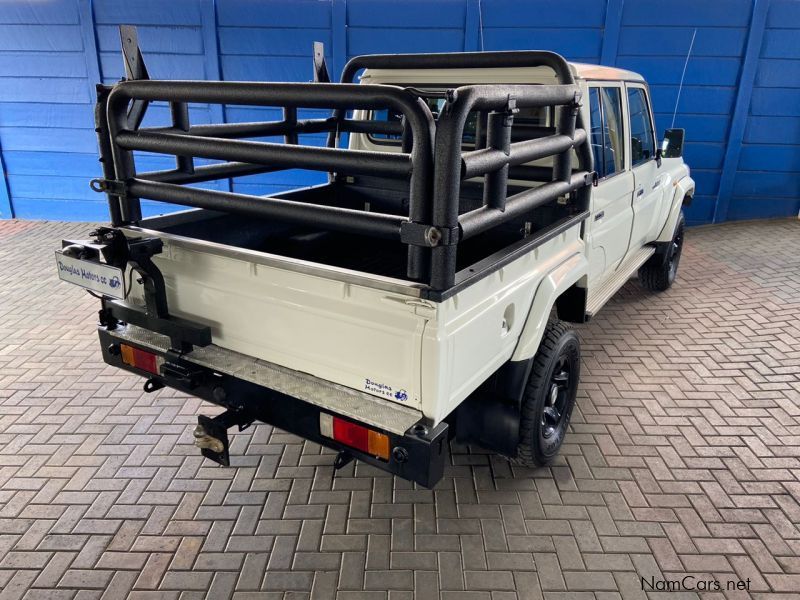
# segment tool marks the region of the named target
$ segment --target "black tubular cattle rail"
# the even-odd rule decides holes
[[[427,298],[442,299],[481,274],[473,268],[457,273],[456,256],[459,243],[562,198],[569,215],[541,229],[494,261],[480,261],[478,271],[488,271],[586,219],[593,171],[592,156],[580,110],[580,91],[564,58],[548,51],[441,54],[375,55],[353,58],[344,68],[341,83],[323,83],[326,74],[315,74],[316,83],[277,83],[166,81],[131,78],[111,87],[99,85],[96,120],[104,179],[99,186],[108,193],[112,225],[137,224],[141,219],[140,198],[310,226],[321,229],[386,238],[408,245],[407,278],[427,284]],[[386,214],[308,201],[308,197],[291,192],[269,197],[194,188],[185,185],[296,168],[330,173],[329,187],[357,175],[408,181],[408,215]],[[463,86],[448,90],[437,122],[418,90],[394,85],[353,84],[360,69],[457,69],[512,67],[549,67],[559,82],[551,85],[492,84]],[[283,118],[277,121],[192,125],[189,120],[188,103],[259,106],[281,108]],[[554,127],[534,127],[532,139],[512,137],[512,125],[518,108],[559,107]],[[341,148],[343,133],[393,136],[402,140],[394,152]],[[135,150],[175,156],[176,168],[137,174],[134,159]],[[483,177],[483,206],[459,214],[462,181]],[[155,102],[168,102],[172,123],[171,127],[140,127],[143,108]],[[469,114],[478,112],[475,149],[463,149],[462,138]],[[509,195],[508,178],[525,179],[529,177],[544,183]],[[326,147],[300,145],[300,134],[328,133]],[[400,122],[371,120],[368,112],[388,109],[402,116]],[[330,118],[298,119],[298,109],[332,110]],[[553,156],[553,168],[535,167],[525,163]],[[282,136],[284,144],[246,139],[266,136]],[[225,161],[195,166],[194,158]],[[573,150],[578,158],[577,170],[572,165]]]

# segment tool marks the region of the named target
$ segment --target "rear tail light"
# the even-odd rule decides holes
[[[390,453],[390,445],[388,436],[358,424],[321,412],[320,417],[320,433],[324,436],[378,458],[388,461]]]
[[[148,372],[155,375],[160,375],[159,368],[164,361],[163,357],[125,344],[120,344],[120,352],[123,363],[128,365]]]

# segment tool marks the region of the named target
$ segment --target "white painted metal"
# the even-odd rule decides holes
[[[591,204],[591,215],[586,224],[587,255],[589,262],[589,287],[599,281],[607,272],[612,271],[621,263],[628,249],[633,219],[631,200],[634,187],[634,177],[630,169],[630,153],[628,135],[623,135],[624,170],[600,179],[596,188],[592,189]],[[584,115],[584,122],[589,123],[592,128],[600,125],[591,123],[589,101],[590,88],[615,88],[619,91],[622,102],[623,131],[628,132],[628,108],[625,99],[624,84],[620,81],[592,81],[583,85],[584,97],[582,108]]]
[[[632,200],[633,214],[633,223],[628,250],[629,255],[636,253],[641,246],[653,240],[659,232],[655,229],[659,224],[659,217],[663,212],[664,199],[666,187],[670,182],[663,164],[659,167],[654,159],[631,167],[634,178],[634,192]],[[650,106],[650,95],[645,85],[626,83],[626,90],[643,89],[648,99],[647,105]],[[650,110],[650,123],[655,133],[652,110]],[[629,111],[627,122],[629,132],[631,120]],[[653,138],[654,149],[658,147],[658,142]]]
[[[569,258],[583,253],[583,243],[579,235],[580,226],[576,226],[438,305],[433,317],[425,327],[422,342],[422,411],[437,423],[453,410],[493,372],[511,357],[520,341],[523,328],[530,317],[534,297],[543,280]]]
[[[403,398],[402,402],[417,409],[420,405],[420,339],[427,319],[417,314],[422,301],[392,292],[254,262],[248,252],[237,257],[234,248],[222,253],[214,246],[187,246],[167,236],[153,232],[164,240],[164,250],[152,259],[164,276],[170,312],[209,325],[213,341],[219,346],[306,373],[390,400]],[[140,286],[135,286],[131,298],[142,303]]]

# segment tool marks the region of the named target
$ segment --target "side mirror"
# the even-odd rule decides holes
[[[685,134],[685,130],[681,128],[674,128],[665,130],[664,139],[662,143],[661,152],[663,158],[678,158],[682,157]]]

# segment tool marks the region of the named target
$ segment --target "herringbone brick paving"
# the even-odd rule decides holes
[[[699,595],[714,598],[796,596],[800,587],[800,224],[796,220],[739,224],[689,231],[679,279],[671,291],[653,296],[631,281],[594,321],[579,328],[584,347],[583,376],[571,433],[555,467],[528,471],[481,452],[455,446],[445,479],[432,492],[357,464],[332,477],[332,453],[262,424],[233,436],[234,468],[221,468],[203,460],[190,442],[198,411],[215,411],[193,398],[167,390],[144,395],[141,382],[101,363],[94,325],[97,301],[76,288],[56,281],[51,253],[62,237],[86,235],[89,225],[0,220],[0,598],[261,599],[473,599],[697,597],[698,593],[643,592],[640,578],[718,580],[724,589]],[[727,581],[750,580],[750,591],[726,591]]]

